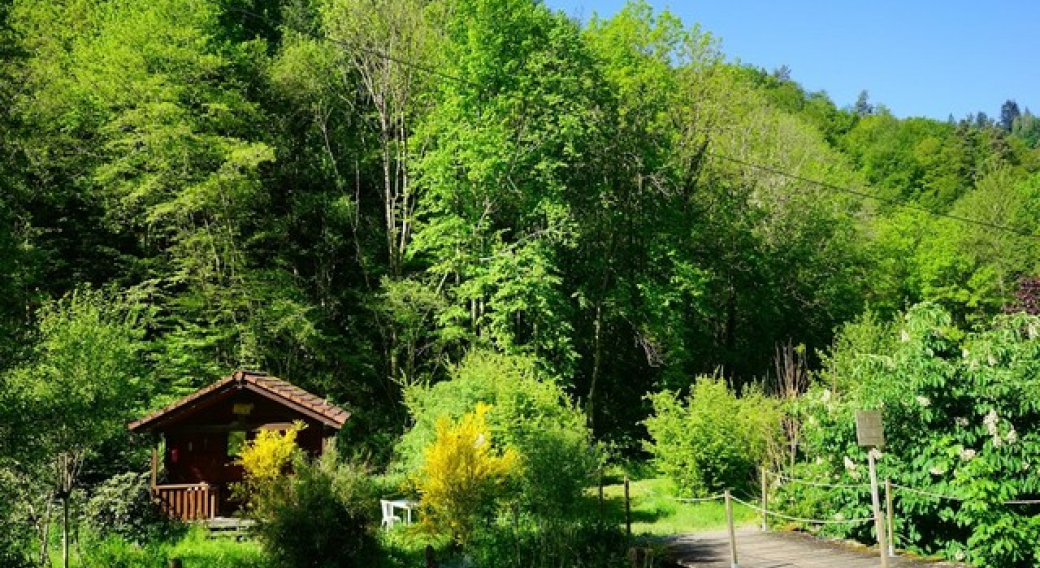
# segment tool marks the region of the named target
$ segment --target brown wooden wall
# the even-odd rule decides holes
[[[225,515],[235,508],[230,498],[230,484],[242,481],[242,467],[234,464],[235,457],[228,455],[229,434],[234,431],[245,431],[247,439],[253,439],[258,429],[288,424],[301,419],[307,426],[297,437],[297,444],[311,455],[319,455],[325,437],[334,435],[335,431],[318,422],[246,389],[235,391],[224,399],[168,428],[164,433],[165,449],[163,460],[165,475],[161,483],[178,484],[211,483],[219,488],[219,513]],[[252,410],[248,415],[240,416],[232,412],[236,404],[253,404]]]

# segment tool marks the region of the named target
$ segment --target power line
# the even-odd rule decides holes
[[[812,184],[833,191],[844,193],[906,209],[918,211],[933,216],[1008,233],[1032,239],[1040,239],[1040,235],[1023,232],[1014,228],[985,221],[952,214],[933,211],[927,208],[876,195],[868,192],[805,177],[768,166],[721,154],[705,151],[705,155],[745,166],[797,181]],[[388,54],[382,51],[354,44],[292,25],[283,23],[286,28],[315,39],[354,49],[425,73],[480,89],[481,85],[459,76],[444,72],[434,68]],[[246,9],[233,7],[227,9],[259,20],[271,29],[277,32],[278,26],[267,17]]]
[[[815,185],[832,191],[845,193],[907,209],[918,211],[933,216],[995,230],[1005,232],[1032,239],[1040,239],[1040,235],[1024,232],[1014,228],[985,221],[952,214],[933,211],[924,207],[899,201],[895,199],[883,197],[859,190],[793,174],[774,167],[755,163],[725,155],[705,151],[707,156],[734,163],[790,179]]]
[[[351,48],[370,55],[438,77],[481,89],[481,85],[459,76],[444,72],[429,66],[421,64],[391,55],[380,50],[366,47],[335,38],[283,22],[281,25],[290,30],[320,41],[324,41],[344,47]],[[280,26],[265,16],[246,9],[231,7],[228,11],[240,13],[260,21],[273,31],[278,31]]]

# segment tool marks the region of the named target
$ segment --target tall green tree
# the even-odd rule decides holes
[[[45,501],[58,500],[62,504],[63,566],[68,566],[69,503],[89,461],[108,440],[125,437],[125,425],[132,411],[141,411],[141,400],[151,387],[144,378],[143,343],[144,331],[138,309],[113,294],[80,289],[59,300],[45,304],[37,314],[37,340],[29,360],[5,375],[6,386],[20,413],[6,418],[13,420],[18,447],[14,452],[15,461],[7,465],[31,487],[37,484],[46,496]],[[45,517],[40,521],[42,547],[46,548],[49,519]]]
[[[588,174],[583,160],[589,139],[597,134],[596,105],[590,98],[596,87],[587,50],[582,46],[575,23],[539,4],[519,0],[509,2],[463,1],[456,6],[446,27],[446,74],[454,78],[440,82],[436,107],[420,128],[421,144],[427,149],[416,164],[420,193],[415,258],[428,265],[428,284],[446,296],[450,308],[438,316],[446,332],[508,351],[533,353],[558,373],[569,370],[575,359],[566,293],[562,286],[559,260],[561,251],[573,245],[575,227],[570,195],[583,189],[575,182]]]
[[[1009,170],[1001,169],[980,180],[975,190],[958,200],[950,212],[958,217],[972,219],[987,225],[966,224],[953,219],[939,219],[933,223],[934,230],[923,239],[915,257],[920,277],[922,298],[942,305],[961,322],[983,321],[998,313],[1013,297],[1019,278],[1035,273],[1040,266],[1040,243],[1032,236],[1039,221],[1037,217],[1040,198],[1037,175],[1021,181]],[[992,227],[1007,227],[1003,231]]]

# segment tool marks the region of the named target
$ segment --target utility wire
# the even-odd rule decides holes
[[[1040,235],[1024,232],[1014,228],[985,221],[947,213],[936,212],[921,206],[901,202],[897,200],[876,195],[863,191],[793,174],[771,166],[764,165],[725,155],[706,151],[707,156],[752,168],[790,179],[815,185],[832,191],[845,193],[907,209],[918,211],[930,215],[1012,234],[1033,239],[1040,239]]]
[[[283,22],[281,25],[290,30],[316,40],[323,41],[360,51],[367,54],[372,55],[403,66],[409,67],[422,72],[470,86],[481,90],[481,85],[462,77],[441,71],[435,68],[394,56],[380,50],[366,47],[335,38]],[[261,22],[273,31],[279,31],[279,25],[263,15],[246,9],[230,7],[228,11],[237,12],[255,19]]]
[[[1033,239],[1040,239],[1040,235],[1025,232],[1006,226],[952,214],[933,211],[927,208],[876,195],[863,191],[793,174],[776,168],[721,154],[705,151],[707,156],[752,168],[790,179],[815,185],[829,190],[848,194],[935,216]],[[285,28],[320,41],[326,41],[333,44],[354,49],[370,55],[435,76],[482,90],[482,86],[463,77],[441,71],[435,68],[394,56],[380,50],[366,47],[341,40],[283,22]],[[265,16],[246,9],[231,7],[228,11],[237,12],[260,21],[273,31],[278,31],[279,26]]]

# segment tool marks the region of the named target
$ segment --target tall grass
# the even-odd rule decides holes
[[[73,548],[70,554],[70,568],[166,568],[170,559],[180,558],[184,566],[192,568],[270,568],[258,543],[249,539],[240,541],[227,537],[209,538],[206,530],[201,527],[194,527],[174,542],[156,541],[139,544],[114,536],[98,539],[86,537]],[[51,549],[51,565],[61,566],[61,548]]]

